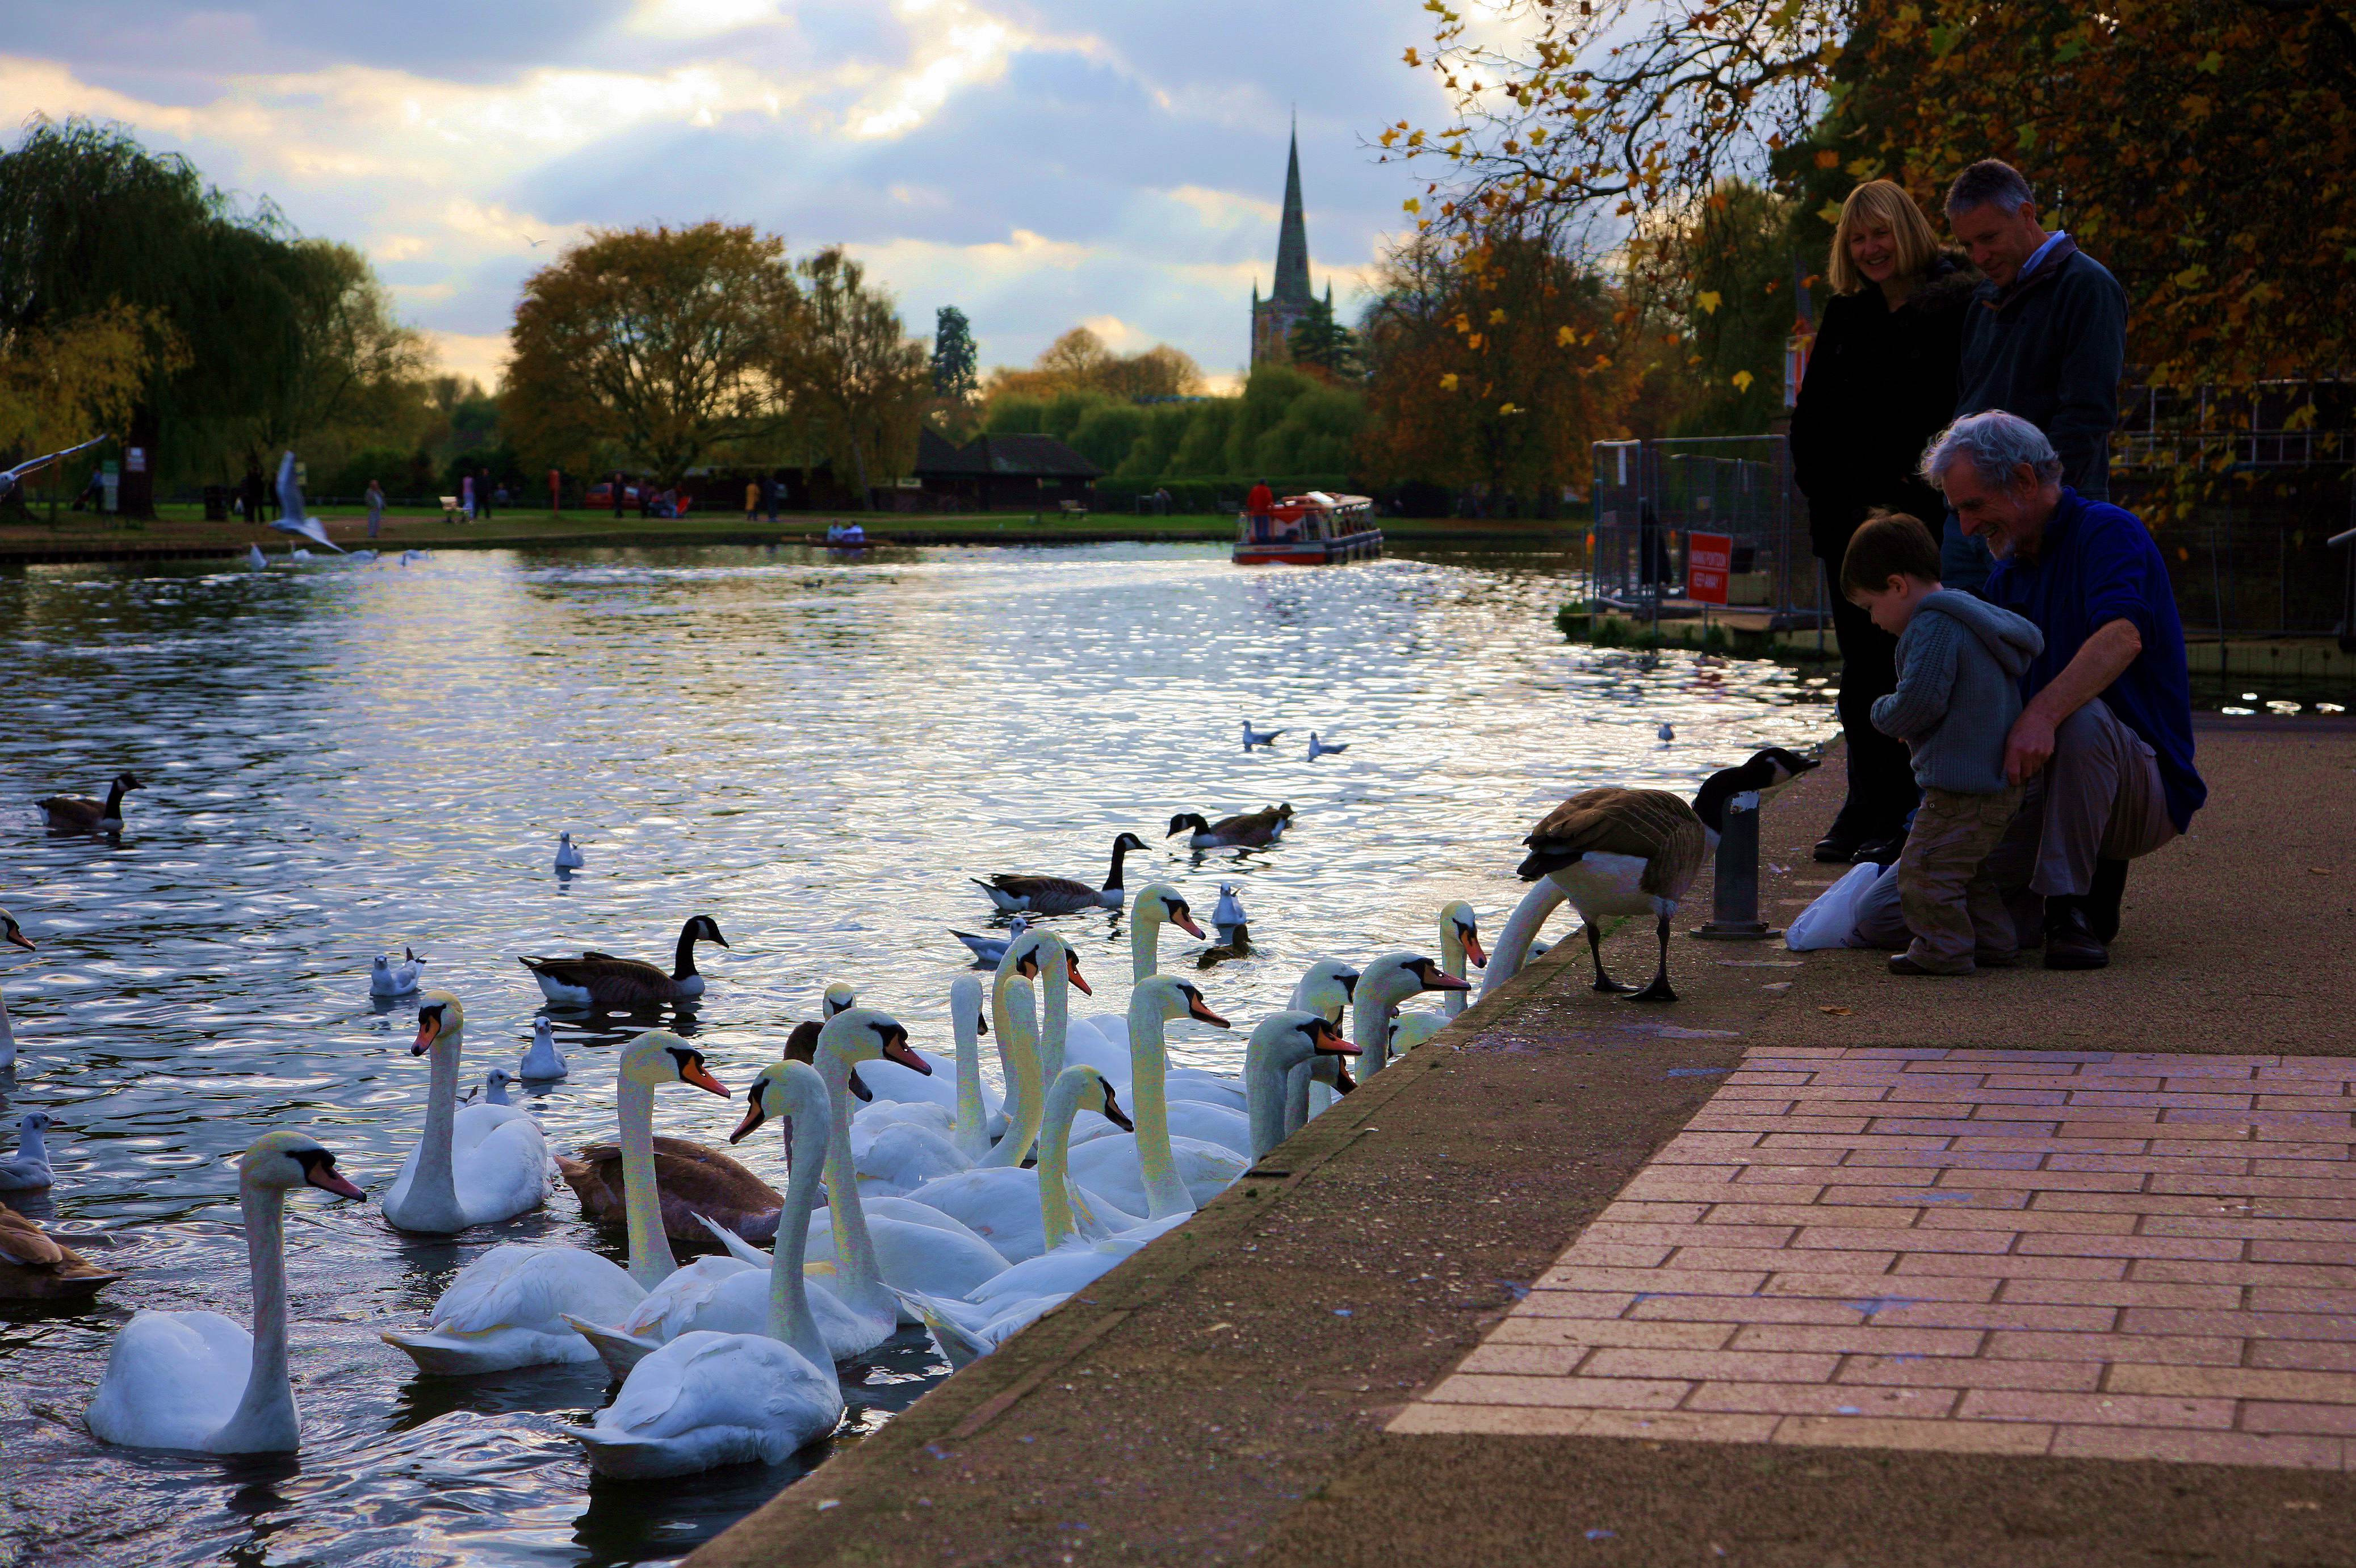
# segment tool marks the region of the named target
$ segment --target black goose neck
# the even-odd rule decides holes
[[[673,980],[683,980],[697,974],[694,953],[698,934],[696,922],[691,919],[683,926],[676,945]]]
[[[1103,886],[1104,891],[1123,891],[1124,860],[1129,848],[1125,840],[1117,838],[1112,848],[1108,874]]]

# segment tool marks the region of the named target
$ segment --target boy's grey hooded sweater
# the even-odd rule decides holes
[[[2019,679],[2044,647],[2041,631],[2028,619],[1961,591],[1939,591],[1925,596],[1898,642],[1898,687],[1874,703],[1870,714],[1877,729],[1912,744],[1913,774],[1921,786],[1972,794],[1997,794],[2008,788],[2003,760],[2009,730],[2022,710]]]

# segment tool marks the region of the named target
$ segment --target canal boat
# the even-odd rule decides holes
[[[1283,499],[1264,513],[1239,513],[1237,541],[1231,554],[1234,564],[1325,564],[1381,555],[1384,537],[1375,522],[1369,498],[1313,491]]]

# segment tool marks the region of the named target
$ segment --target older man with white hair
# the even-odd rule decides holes
[[[2062,484],[2062,462],[2051,441],[2029,421],[1999,410],[1961,417],[1933,441],[1922,460],[1922,477],[1942,490],[1966,533],[1986,542],[1997,561],[1980,595],[2037,625],[2046,644],[2021,681],[2024,706],[2007,740],[2006,774],[2027,789],[2019,817],[1987,865],[2000,891],[2042,896],[2045,966],[2063,970],[2104,967],[2117,924],[2128,862],[2156,851],[2187,830],[2207,790],[2195,768],[2184,639],[2165,564],[2147,528],[2125,509],[2085,498]],[[1884,876],[1860,914],[1860,938],[1877,946],[1904,946],[1908,939],[1891,876]]]

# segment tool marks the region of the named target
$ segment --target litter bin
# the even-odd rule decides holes
[[[208,521],[225,521],[229,520],[229,488],[221,485],[208,485],[202,489],[203,519]]]

